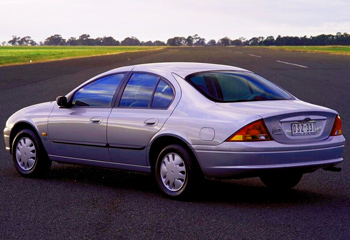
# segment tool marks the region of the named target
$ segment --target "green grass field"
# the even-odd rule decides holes
[[[322,53],[339,54],[344,55],[350,55],[350,46],[279,46],[277,47],[268,47],[271,49],[281,50],[296,51],[306,52],[319,53],[321,52]]]
[[[9,65],[51,61],[54,60],[59,60],[73,58],[85,57],[102,55],[115,54],[126,52],[145,51],[160,49],[163,47],[130,46],[118,46],[116,47],[96,46],[33,46],[4,46],[0,48],[0,66]]]
[[[26,46],[0,46],[0,66],[20,64],[24,64],[42,62],[74,58],[86,57],[121,53],[125,52],[146,51],[161,49],[165,47],[130,46],[111,46],[113,47],[105,46],[32,46],[34,47]],[[337,54],[350,55],[350,46],[281,46],[268,47],[267,48],[276,50],[299,51],[304,52]]]

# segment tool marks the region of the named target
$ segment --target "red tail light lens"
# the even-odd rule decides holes
[[[332,131],[330,135],[333,136],[342,135],[342,122],[340,117],[339,116],[338,114],[335,119],[335,120]]]
[[[263,141],[272,140],[272,139],[269,134],[263,121],[264,120],[258,120],[244,127],[238,131],[226,140],[227,141]]]

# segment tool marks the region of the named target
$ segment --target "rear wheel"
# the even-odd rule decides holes
[[[40,140],[35,133],[31,130],[27,129],[22,129],[16,136],[13,142],[12,149],[12,155],[14,164],[16,169],[22,176],[29,177],[38,177],[42,176],[47,173],[51,166],[51,162],[48,158],[47,154]]]
[[[260,176],[261,181],[268,187],[274,189],[280,190],[284,190],[292,188],[297,185],[300,181],[302,177],[303,174],[299,172],[289,171],[280,171],[276,172],[272,172],[264,174]]]
[[[182,197],[188,195],[193,187],[195,185],[199,178],[198,170],[190,155],[186,149],[179,145],[167,145],[159,154],[156,162],[155,171],[156,180],[159,187],[163,193],[170,197]]]

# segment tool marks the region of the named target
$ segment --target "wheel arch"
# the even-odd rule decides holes
[[[41,139],[39,133],[38,135],[38,131],[31,123],[24,121],[20,121],[22,122],[17,122],[12,128],[10,134],[10,142],[9,140],[10,146],[10,152],[12,155],[12,146],[14,139],[18,133],[19,132],[24,129],[28,129],[33,131],[37,136],[39,139],[40,141]]]
[[[160,151],[166,146],[173,144],[177,144],[185,148],[193,159],[196,165],[196,166],[201,173],[203,173],[201,169],[199,162],[198,164],[198,159],[193,149],[187,141],[174,135],[161,135],[156,138],[151,142],[148,153],[148,161],[151,167],[151,171],[154,173],[157,157]]]

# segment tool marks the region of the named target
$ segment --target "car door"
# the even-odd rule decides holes
[[[166,80],[158,76],[147,73],[133,73],[130,78],[120,98],[120,102],[113,108],[108,121],[107,133],[110,155],[112,161],[123,165],[146,166],[146,148],[151,138],[160,130],[171,113],[173,109],[169,107],[174,99],[175,93],[173,86]]]
[[[111,111],[117,89],[125,74],[121,73],[107,76],[100,78],[85,85],[76,91],[72,98],[70,106],[66,108],[55,106],[49,117],[48,124],[48,135],[51,141],[52,150],[52,154],[51,158],[57,160],[73,162],[77,162],[87,160],[106,161],[110,161],[108,149],[106,132],[107,128],[107,121]]]

